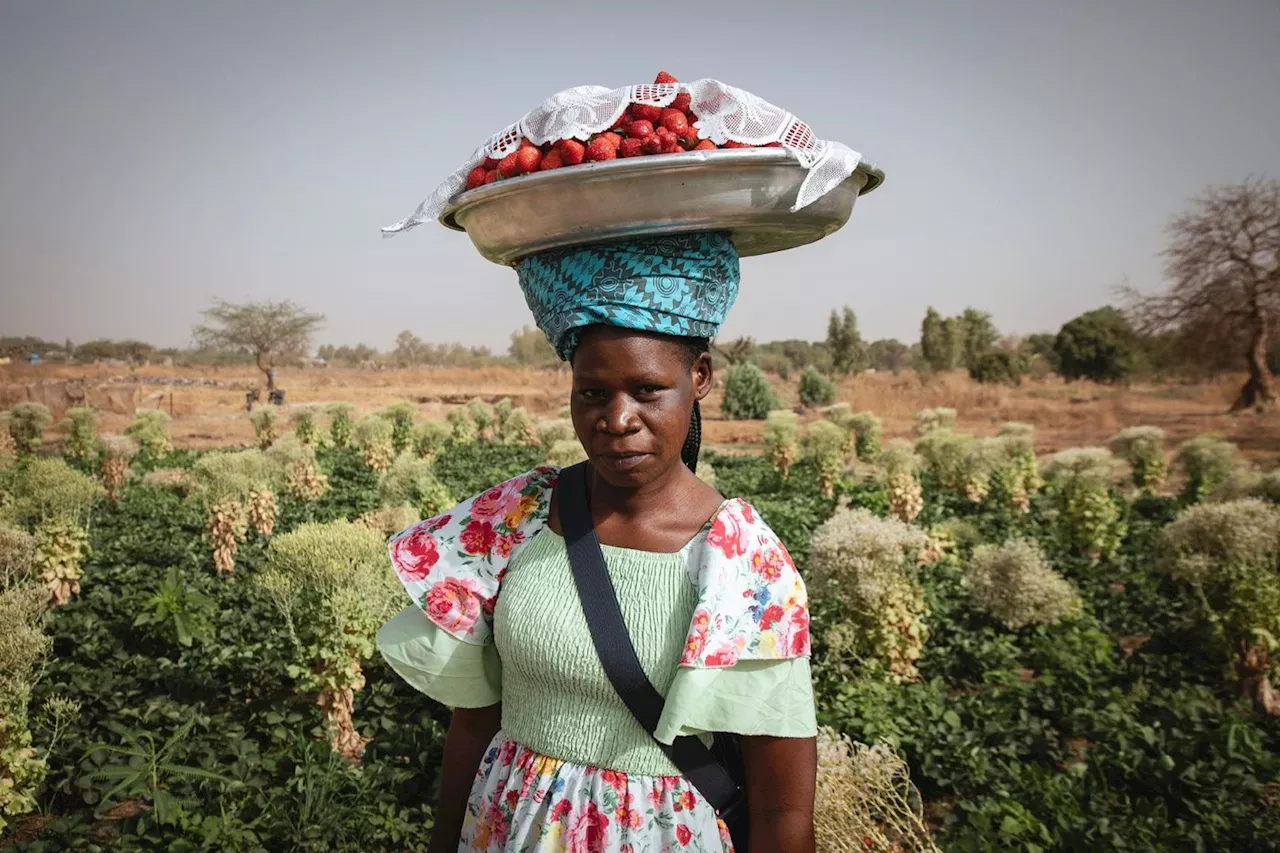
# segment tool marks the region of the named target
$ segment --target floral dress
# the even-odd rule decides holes
[[[678,737],[724,731],[748,735],[812,737],[816,732],[809,668],[809,621],[805,587],[782,543],[745,501],[727,500],[706,527],[678,553],[656,553],[602,546],[629,633],[647,675],[665,699],[663,715],[652,737],[636,722],[613,690],[598,659],[579,603],[563,539],[545,523],[558,470],[545,467],[518,477],[393,537],[389,549],[397,574],[413,601],[379,631],[378,646],[392,668],[421,692],[452,708],[502,705],[502,724],[476,772],[459,851],[625,851],[631,853],[733,850],[719,817],[662,751]]]

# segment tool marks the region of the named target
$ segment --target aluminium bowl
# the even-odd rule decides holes
[[[816,201],[793,213],[790,209],[808,172],[793,154],[780,147],[687,152],[590,163],[509,179],[461,193],[453,198],[439,219],[446,227],[466,232],[481,255],[495,263],[512,266],[525,256],[562,247],[653,235],[710,230],[729,230],[740,257],[767,254],[812,243],[840,229],[849,219],[857,197],[883,183],[883,171],[863,161],[851,176]]]

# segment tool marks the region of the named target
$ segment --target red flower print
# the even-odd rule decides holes
[[[472,633],[473,627],[485,607],[485,599],[476,581],[472,579],[449,578],[439,582],[432,586],[425,596],[424,603],[426,613],[433,623],[451,633]]]
[[[524,534],[519,531],[498,536],[494,552],[504,559],[509,557],[513,551],[515,546],[524,540]]]
[[[505,798],[508,808],[514,810],[519,801],[520,793],[519,791],[513,789],[508,791]]]
[[[751,561],[752,569],[770,583],[776,582],[780,578],[785,567],[784,556],[779,550],[772,548],[758,550],[752,554]]]
[[[511,827],[506,815],[499,804],[495,802],[487,810],[485,821],[488,825],[490,844],[505,845]]]
[[[696,807],[697,801],[695,793],[690,789],[686,789],[681,796],[680,801],[686,811],[691,811]]]
[[[732,667],[738,661],[738,651],[735,647],[729,646],[725,646],[706,656],[704,665],[709,668],[723,668]]]
[[[566,850],[570,853],[605,853],[609,820],[607,816],[601,812],[596,803],[590,801],[585,808],[567,828]]]
[[[774,604],[766,607],[761,616],[760,623],[760,627],[764,630],[768,630],[776,623],[784,619],[785,611],[780,605]]]
[[[791,615],[790,648],[792,656],[802,656],[810,652],[809,614],[806,608],[801,607],[794,610]]]
[[[437,543],[428,526],[419,524],[395,541],[393,547],[395,568],[400,577],[406,581],[421,581],[426,579],[431,569],[439,560],[439,552]]]
[[[552,823],[556,823],[565,819],[572,811],[572,805],[570,801],[566,799],[561,799],[552,809],[550,819]]]
[[[706,630],[696,630],[688,635],[683,653],[680,661],[681,665],[692,665],[696,663],[706,647],[707,643],[707,634]]]
[[[464,530],[459,538],[466,553],[477,555],[488,555],[493,549],[497,539],[497,535],[492,524],[487,521],[482,522],[473,520]]]
[[[682,824],[676,825],[676,831],[677,839],[682,846],[688,845],[692,839],[692,833],[688,826]]]
[[[473,519],[480,520],[491,519],[502,516],[507,494],[503,484],[490,489],[474,499],[470,511]]]
[[[740,505],[731,503],[727,505],[722,512],[718,514],[707,536],[708,544],[720,550],[726,558],[731,559],[745,554],[745,546],[746,532],[743,517],[736,511]]]
[[[603,782],[609,785],[617,791],[621,792],[626,790],[627,782],[626,774],[611,770],[603,770],[601,773],[601,778]]]
[[[426,521],[427,529],[431,532],[436,532],[448,525],[452,519],[452,514],[446,514]]]

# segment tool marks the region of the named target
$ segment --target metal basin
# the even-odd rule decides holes
[[[502,181],[457,195],[439,219],[448,228],[465,231],[483,257],[498,264],[513,265],[522,257],[554,248],[657,234],[728,229],[741,256],[761,255],[812,243],[834,232],[848,222],[858,195],[874,190],[883,180],[882,170],[863,162],[849,178],[813,203],[793,213],[790,209],[808,172],[792,154],[781,148],[704,151],[642,157],[579,165]]]

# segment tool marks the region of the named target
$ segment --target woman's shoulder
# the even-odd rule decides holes
[[[758,509],[744,498],[727,498],[720,506],[707,528],[706,543],[712,551],[729,560],[746,557],[763,550],[767,551],[780,550],[790,563],[790,557],[781,540],[770,527]]]
[[[391,562],[399,580],[414,601],[422,605],[433,619],[443,607],[469,612],[475,607],[487,615],[491,613],[501,580],[514,552],[545,526],[549,512],[551,490],[559,474],[559,468],[540,467],[503,482],[465,500],[448,511],[412,525],[391,538],[388,545]],[[438,621],[445,627],[458,627],[447,619]],[[475,619],[466,619],[468,629]]]

